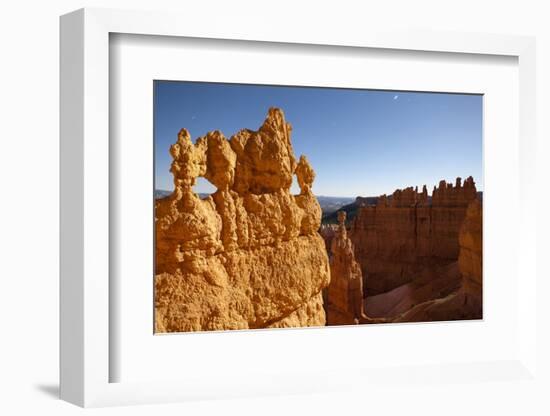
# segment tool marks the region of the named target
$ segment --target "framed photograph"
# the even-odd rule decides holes
[[[154,80],[155,212],[155,333],[326,326],[338,325],[482,319],[482,95],[316,87],[281,86]],[[238,129],[228,140],[222,131],[233,128],[239,119],[247,127],[263,120],[262,109],[267,113],[259,129]],[[403,187],[385,195],[405,180],[430,181],[427,185]],[[437,178],[447,171],[457,179],[451,183]],[[456,176],[460,171],[474,173],[464,180]],[[207,132],[194,140],[189,130]],[[185,119],[191,130],[176,127]],[[211,132],[208,126],[221,126]]]
[[[209,28],[174,14],[85,9],[61,17],[61,398],[82,407],[332,391],[363,385],[371,390],[394,379],[413,384],[427,380],[477,382],[533,379],[535,372],[536,326],[530,316],[535,316],[534,219],[528,215],[534,173],[535,41],[528,37],[459,33],[383,32],[367,28],[359,34],[326,30],[313,26],[307,32],[292,28],[282,33],[269,22],[242,35],[222,27]]]

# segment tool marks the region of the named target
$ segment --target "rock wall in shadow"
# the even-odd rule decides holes
[[[361,206],[350,228],[350,237],[355,247],[355,256],[361,267],[364,279],[365,296],[384,293],[410,282],[428,268],[437,268],[457,261],[459,254],[459,230],[465,218],[467,208],[470,202],[476,199],[477,192],[473,178],[469,177],[464,183],[458,177],[454,185],[441,180],[438,187],[434,189],[430,200],[425,185],[421,192],[411,187],[401,190],[396,190],[390,198],[385,195],[379,197],[375,206]]]

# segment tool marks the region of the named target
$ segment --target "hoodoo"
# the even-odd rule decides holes
[[[286,123],[282,110],[271,108],[265,121],[258,131],[242,130],[227,140],[220,131],[210,132],[193,143],[188,130],[182,129],[170,151],[173,158],[171,169],[174,179],[174,193],[156,201],[156,231],[155,326],[157,332],[172,332],[325,325],[325,314],[322,303],[322,289],[329,285],[330,273],[325,244],[318,232],[321,220],[321,209],[311,189],[316,174],[304,155],[296,162],[291,142],[291,125]],[[198,177],[204,177],[217,188],[213,194],[202,199],[192,190]],[[296,197],[289,192],[294,174],[302,192]]]
[[[355,260],[354,249],[351,241],[348,237],[345,225],[346,213],[343,211],[338,211],[338,218],[339,224],[334,236],[331,241],[331,256],[330,261],[331,281],[327,291],[327,317],[328,323],[332,325],[339,324],[349,324],[358,323],[364,318],[363,305],[363,294],[362,273],[358,264]]]
[[[346,224],[346,211],[339,211],[337,215],[339,224],[331,240],[331,254],[330,261],[331,279],[330,284],[326,291],[325,304],[328,325],[339,325],[389,322],[383,318],[372,318],[366,315],[364,308],[363,278],[361,269],[355,259],[353,244],[347,235]]]

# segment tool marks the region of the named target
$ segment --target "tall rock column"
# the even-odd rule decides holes
[[[466,216],[460,230],[459,238],[460,252],[458,260],[459,268],[462,275],[462,288],[465,298],[465,305],[469,312],[469,316],[473,318],[482,318],[482,211],[482,207],[480,201],[476,199],[470,203],[466,212]]]
[[[327,309],[327,321],[329,325],[348,324],[358,323],[367,319],[363,311],[363,298],[362,275],[361,269],[355,258],[353,244],[347,235],[347,231],[345,226],[346,212],[340,211],[338,215],[339,224],[331,244],[331,251],[332,255],[330,260],[331,280],[328,290],[327,298],[328,302]]]

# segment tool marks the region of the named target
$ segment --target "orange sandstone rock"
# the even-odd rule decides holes
[[[345,226],[346,212],[339,210],[338,215],[339,224],[331,242],[331,256],[330,260],[331,280],[326,295],[327,325],[337,325],[367,323],[376,323],[383,322],[383,319],[372,319],[367,316],[364,311],[363,300],[363,282],[361,269],[355,259],[353,244],[347,235],[347,231]]]
[[[417,304],[409,310],[394,319],[394,322],[429,321],[445,320],[482,319],[482,208],[479,200],[475,199],[469,203],[464,220],[460,228],[459,241],[460,251],[457,262],[460,275],[460,285],[458,289],[444,296]]]
[[[155,202],[156,243],[155,314],[155,332],[169,332],[323,325],[325,321],[321,292],[328,284],[330,279],[328,259],[323,239],[318,233],[321,217],[321,209],[311,190],[315,174],[304,155],[296,164],[290,138],[291,126],[285,120],[282,110],[272,108],[259,131],[242,130],[228,140],[217,130],[192,142],[188,130],[182,129],[170,150],[173,160],[171,170],[174,176],[174,193]],[[197,177],[203,176],[217,188],[215,193],[202,200],[192,189]],[[295,173],[301,189],[300,195],[290,195],[290,187]]]
[[[482,254],[483,250],[482,243],[482,207],[480,201],[474,199],[469,205],[466,213],[466,217],[461,227],[459,238],[460,252],[458,262],[463,281],[463,289],[471,316],[478,318],[482,318]]]
[[[345,225],[346,213],[339,210],[338,215],[339,226],[331,243],[331,256],[330,260],[331,280],[327,293],[327,298],[328,302],[327,309],[327,319],[329,324],[344,324],[357,323],[361,317],[362,313],[362,299],[363,295],[362,284],[362,275],[361,270],[358,264],[355,260],[353,245],[348,237]]]
[[[369,276],[364,282],[365,291],[372,295],[384,293],[410,282],[428,268],[437,268],[457,261],[459,253],[458,235],[469,203],[476,198],[477,194],[473,178],[469,177],[463,185],[458,177],[455,185],[441,181],[438,188],[434,189],[431,205],[428,200],[427,190],[424,185],[421,193],[411,187],[401,190],[396,190],[389,199],[385,194],[379,198],[376,206],[366,206],[360,207],[350,229],[350,237],[355,247],[355,254],[365,277],[368,270]]]
[[[473,200],[469,205],[467,210],[465,219],[461,227],[459,236],[460,252],[458,260],[460,269],[465,280],[468,286],[473,285],[481,285],[482,277],[482,209],[479,200]]]

